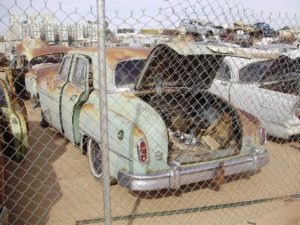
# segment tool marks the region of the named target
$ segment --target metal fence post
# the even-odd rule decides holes
[[[108,133],[108,127],[107,104],[107,97],[106,93],[107,89],[106,84],[106,67],[105,36],[105,0],[97,0],[97,19],[98,41],[98,57],[99,79],[99,86],[100,96],[99,100],[100,116],[100,123],[101,145],[102,155],[103,191],[104,221],[106,225],[111,225],[111,215],[110,192],[110,175],[109,166]]]

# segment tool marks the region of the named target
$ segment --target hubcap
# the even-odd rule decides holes
[[[98,178],[102,176],[102,159],[101,150],[99,144],[94,141],[91,140],[90,143],[89,148],[90,146],[89,153],[89,158],[93,174],[94,174],[94,176]]]

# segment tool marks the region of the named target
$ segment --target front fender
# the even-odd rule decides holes
[[[15,153],[14,157],[17,161],[21,161],[27,152],[29,146],[28,143],[28,134],[26,121],[22,114],[18,112],[15,113],[11,110],[7,109],[2,111],[4,112],[7,122],[8,120],[8,125],[7,132],[10,132],[12,136],[12,140],[8,140],[8,144],[14,149]]]

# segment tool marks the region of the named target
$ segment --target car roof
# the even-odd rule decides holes
[[[123,47],[107,47],[106,50],[106,61],[108,65],[109,66],[113,68],[118,62],[125,61],[131,59],[147,59],[147,58],[150,53],[151,49],[147,48],[143,48]],[[81,54],[89,57],[93,59],[95,64],[98,57],[98,48],[94,47],[88,47],[86,48],[76,48],[68,52],[68,54]]]
[[[34,58],[41,56],[55,54],[60,54],[60,53],[64,54],[71,50],[73,48],[63,46],[55,45],[51,46],[43,46],[39,48],[29,49],[23,49],[23,51],[17,51],[17,56],[25,55],[24,56],[30,61]]]

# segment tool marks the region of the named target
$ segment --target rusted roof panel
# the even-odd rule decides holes
[[[57,46],[52,46],[44,47],[36,49],[33,50],[31,54],[31,59],[40,56],[53,54],[66,53],[71,50],[72,50],[72,48],[63,46],[61,46],[55,45]]]
[[[27,52],[31,52],[33,49],[38,48],[47,47],[48,45],[46,43],[39,39],[25,38],[24,40],[19,43],[16,47],[16,51],[17,55],[20,55],[25,54],[25,56]]]
[[[135,58],[142,59],[146,59],[148,56],[151,50],[150,49],[142,48],[119,47],[109,48],[111,47],[107,48],[106,49],[106,56],[107,62],[110,67],[114,67],[114,65],[121,61],[122,61]],[[97,58],[98,54],[98,50],[95,46],[94,48],[78,48],[73,50],[68,53],[71,54],[81,54],[89,56],[92,58]]]
[[[65,53],[73,49],[68,47],[63,46],[55,45],[50,46],[40,40],[32,39],[25,39],[18,45],[17,46],[16,51],[18,56],[23,55],[27,56],[26,57],[29,61],[36,57],[53,54]]]

